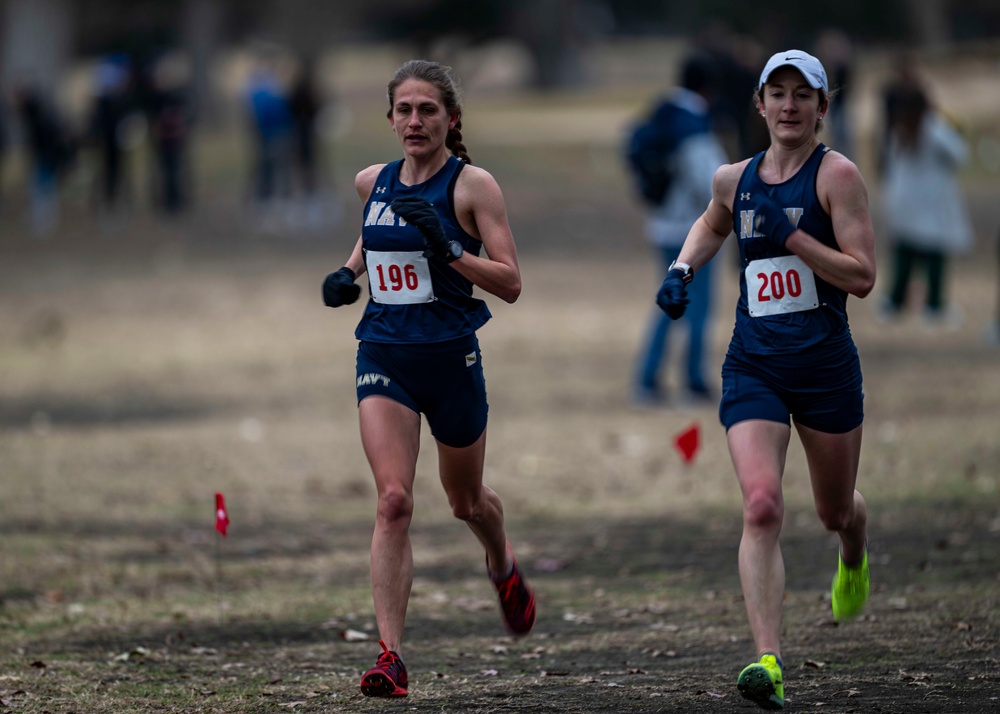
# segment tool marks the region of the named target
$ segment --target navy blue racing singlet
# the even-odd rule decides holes
[[[730,351],[742,351],[751,354],[789,354],[823,343],[836,347],[852,341],[846,310],[847,293],[819,277],[797,256],[786,249],[774,254],[754,228],[754,210],[758,197],[767,196],[785,210],[793,224],[824,244],[838,251],[831,219],[821,206],[816,189],[818,169],[828,149],[821,143],[794,176],[781,184],[767,184],[758,176],[758,169],[765,152],[758,153],[747,165],[738,183],[733,209],[734,231],[737,237],[742,268],[735,326]]]
[[[472,296],[473,284],[444,262],[422,257],[426,245],[418,229],[394,214],[389,206],[397,196],[421,196],[434,205],[448,238],[459,242],[467,253],[478,256],[482,244],[462,229],[455,214],[453,202],[454,187],[464,163],[452,155],[436,174],[425,182],[411,186],[401,183],[399,175],[404,159],[388,164],[380,172],[364,210],[362,245],[369,282],[370,298],[355,334],[359,340],[381,343],[427,343],[447,341],[472,334],[490,319],[491,314],[485,302]]]

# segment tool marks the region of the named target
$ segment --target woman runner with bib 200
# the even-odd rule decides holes
[[[784,697],[780,635],[785,578],[779,538],[783,517],[782,477],[793,421],[806,454],[817,514],[826,528],[840,536],[839,555],[831,592],[833,616],[838,622],[859,615],[868,597],[867,510],[861,494],[855,489],[861,449],[863,413],[862,377],[858,355],[847,321],[847,294],[863,298],[873,289],[876,267],[873,231],[865,184],[854,162],[824,146],[816,136],[831,99],[825,69],[815,57],[796,49],[774,54],[763,68],[754,102],[770,131],[770,148],[752,158],[717,169],[711,202],[689,233],[678,258],[657,294],[657,304],[675,320],[687,305],[686,287],[734,231],[742,264],[735,328],[722,370],[723,390],[719,413],[743,496],[743,532],[739,550],[739,572],[757,659],[740,672],[736,685],[743,696],[765,709],[783,709]]]
[[[362,444],[374,475],[377,492],[377,509],[371,549],[371,576],[375,614],[382,650],[375,665],[361,676],[361,693],[377,697],[407,696],[408,674],[399,654],[413,574],[409,529],[413,507],[413,488],[423,414],[436,441],[440,479],[455,517],[465,521],[486,550],[486,569],[498,593],[504,622],[513,635],[529,633],[535,621],[535,600],[518,567],[506,537],[501,500],[483,481],[488,406],[477,331],[491,316],[486,303],[472,295],[474,285],[512,304],[520,296],[521,282],[516,252],[500,187],[488,172],[472,165],[461,135],[462,111],[457,83],[449,67],[414,59],[398,69],[388,85],[389,124],[402,148],[403,159],[363,169],[356,177],[356,189],[365,207],[361,236],[345,266],[326,277],[323,287],[324,304],[334,308],[355,302],[361,293],[355,279],[367,271],[370,297],[355,334],[359,341],[356,382]]]

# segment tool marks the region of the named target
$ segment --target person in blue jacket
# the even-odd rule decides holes
[[[862,377],[858,353],[849,328],[846,306],[848,294],[863,298],[873,289],[876,267],[873,230],[865,184],[855,163],[822,145],[817,135],[831,99],[825,69],[816,58],[797,49],[772,55],[761,74],[754,101],[770,133],[770,147],[750,159],[721,166],[714,175],[712,200],[689,232],[680,253],[660,288],[656,303],[675,320],[685,312],[687,287],[732,232],[737,238],[742,265],[735,328],[723,366],[720,416],[743,497],[743,533],[739,549],[739,572],[757,659],[741,671],[736,685],[743,696],[765,709],[783,709],[784,693],[780,639],[785,576],[779,540],[784,511],[781,483],[793,421],[806,455],[817,513],[824,526],[840,537],[838,567],[831,588],[833,617],[839,621],[859,615],[868,597],[867,512],[864,499],[856,489],[862,437],[863,411]]]
[[[368,696],[405,696],[408,692],[407,672],[399,653],[413,574],[409,529],[413,508],[413,488],[423,413],[436,441],[440,478],[455,517],[466,522],[485,549],[487,571],[497,590],[506,627],[514,635],[528,634],[535,621],[535,600],[517,564],[505,532],[503,508],[497,493],[483,483],[488,408],[481,353],[475,331],[492,316],[485,302],[473,296],[474,286],[513,304],[522,290],[516,250],[501,190],[491,173],[472,165],[462,137],[462,111],[458,84],[449,66],[413,59],[399,68],[388,85],[389,124],[402,149],[403,159],[369,167],[359,172],[354,183],[365,208],[361,235],[344,267],[328,275],[323,285],[324,304],[334,308],[357,301],[361,289],[355,279],[368,272],[369,298],[355,334],[359,341],[356,382],[362,444],[374,475],[378,502],[370,555],[373,598],[382,651],[375,666],[362,675],[361,692]]]
[[[711,197],[712,180],[715,170],[727,160],[726,154],[710,123],[711,104],[718,91],[718,68],[705,56],[695,52],[682,65],[679,84],[658,105],[653,120],[673,147],[662,160],[670,177],[662,199],[650,208],[646,223],[646,238],[657,252],[663,276],[678,255],[688,231]],[[688,328],[683,373],[677,381],[686,388],[686,399],[695,402],[715,400],[715,385],[710,385],[704,374],[706,348],[710,340],[713,286],[710,263],[700,270],[699,281],[690,285],[688,306],[684,316]],[[656,310],[638,356],[632,396],[638,404],[665,404],[669,393],[664,367],[669,348],[672,320],[660,310]]]

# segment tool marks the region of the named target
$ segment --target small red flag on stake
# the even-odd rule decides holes
[[[685,430],[679,433],[675,438],[675,446],[681,454],[685,463],[691,463],[694,459],[699,447],[699,424],[696,422]]]
[[[215,528],[224,538],[227,534],[227,529],[230,521],[226,509],[223,495],[220,491],[215,494],[216,512],[216,519]]]

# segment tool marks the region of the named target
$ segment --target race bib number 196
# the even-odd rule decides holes
[[[372,299],[376,302],[384,304],[413,304],[430,302],[435,299],[427,260],[420,251],[393,251],[381,252],[368,250],[366,254],[366,262]]]
[[[745,271],[749,312],[752,317],[757,317],[803,311],[817,308],[819,304],[814,273],[798,256],[793,255],[752,261],[747,267]]]

